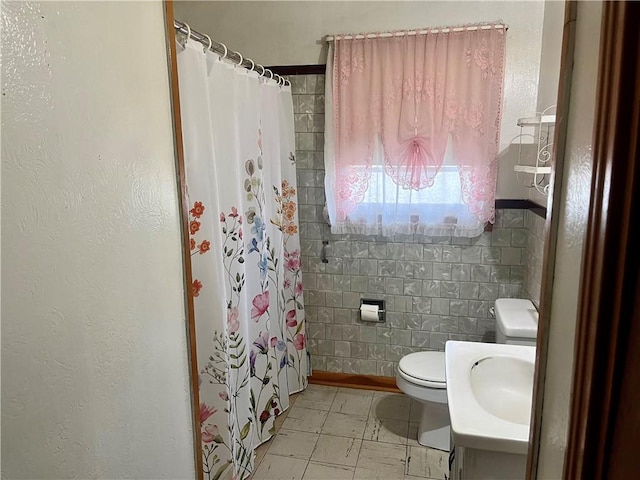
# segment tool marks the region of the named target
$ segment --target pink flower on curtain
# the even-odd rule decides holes
[[[251,319],[257,322],[262,315],[266,312],[269,306],[269,291],[264,292],[255,296],[252,302]]]
[[[201,431],[202,437],[202,441],[205,443],[212,443],[219,435],[219,429],[217,425],[208,425]]]
[[[295,308],[287,312],[286,317],[286,323],[288,327],[296,327],[298,323],[297,321]]]
[[[240,325],[239,320],[239,312],[238,307],[234,307],[227,310],[227,320],[228,330],[230,334],[236,333],[238,330]]]
[[[301,266],[301,260],[299,256],[299,251],[296,250],[290,253],[285,251],[284,256],[285,254],[285,268],[290,271],[295,272],[299,270]]]
[[[306,339],[304,334],[300,333],[295,336],[293,340],[293,344],[295,349],[298,350],[303,350],[305,347],[306,343]]]
[[[217,412],[218,411],[214,408],[205,404],[203,401],[201,404],[200,402],[200,421],[202,425],[210,416],[211,416]]]

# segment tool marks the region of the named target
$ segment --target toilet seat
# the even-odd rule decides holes
[[[398,374],[407,381],[417,385],[435,389],[446,389],[445,370],[445,352],[431,352],[419,352],[410,354],[403,357],[398,364]]]

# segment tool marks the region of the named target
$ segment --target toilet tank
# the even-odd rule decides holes
[[[533,304],[530,300],[522,299],[503,298],[495,300],[496,332],[496,343],[536,346],[538,319],[538,313]]]

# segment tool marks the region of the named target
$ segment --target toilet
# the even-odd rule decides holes
[[[437,449],[448,451],[450,447],[450,426],[445,377],[445,352],[428,351],[413,353],[405,356],[399,361],[396,379],[398,388],[411,398],[419,402],[422,406],[417,440],[421,445]],[[536,346],[538,314],[531,300],[503,298],[495,300],[496,332],[496,343]]]

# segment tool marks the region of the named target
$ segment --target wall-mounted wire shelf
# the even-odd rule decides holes
[[[534,188],[540,193],[547,196],[549,192],[549,182],[547,177],[551,172],[550,161],[552,157],[553,145],[553,132],[557,115],[548,113],[557,107],[553,105],[544,110],[542,113],[533,117],[527,117],[518,119],[517,124],[521,128],[518,164],[513,167],[517,175],[519,173],[531,174],[533,177],[530,187]],[[522,165],[522,139],[526,137],[534,137],[536,141],[537,146],[534,165]],[[533,128],[535,133],[533,135],[524,133],[524,128]]]

